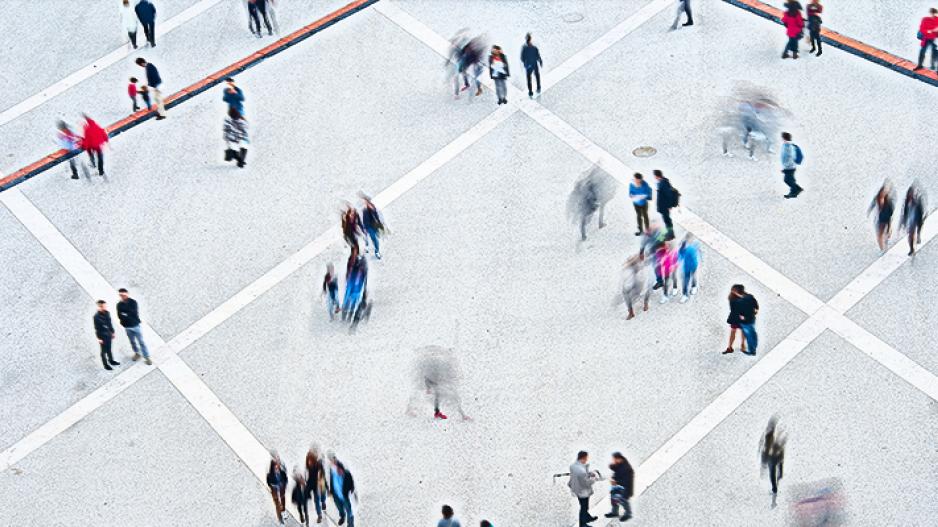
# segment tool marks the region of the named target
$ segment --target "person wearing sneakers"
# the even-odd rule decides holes
[[[128,290],[122,287],[118,292],[121,299],[117,305],[117,310],[119,322],[123,326],[130,341],[134,353],[132,360],[136,361],[143,357],[146,364],[152,365],[148,350],[142,336],[141,325],[141,320],[139,316],[138,303],[133,298],[129,297]]]
[[[145,69],[147,90],[153,98],[157,109],[157,120],[161,120],[166,118],[166,113],[163,96],[159,88],[162,83],[162,79],[158,70],[154,64],[148,62],[141,57],[136,59],[135,63]]]
[[[790,5],[781,20],[786,29],[786,34],[788,38],[788,42],[782,55],[783,59],[791,58],[798,59],[798,41],[802,37],[805,23],[800,10],[800,5],[796,8]],[[788,52],[792,53],[791,57]]]
[[[614,518],[619,516],[619,507],[623,507],[623,513],[619,520],[624,521],[629,520],[632,516],[631,508],[629,500],[633,495],[634,481],[634,470],[624,455],[619,452],[614,452],[612,455],[613,460],[609,467],[613,474],[610,483],[610,501],[612,505],[612,510],[604,515],[607,518]]]
[[[685,23],[681,24],[682,27],[685,27],[694,25],[691,8],[691,0],[679,0],[677,6],[677,11],[676,16],[670,30],[676,30],[680,21],[682,13],[685,14],[687,19]]]
[[[661,281],[662,285],[662,295],[660,301],[661,304],[668,302],[669,291],[671,296],[676,296],[678,291],[676,271],[677,263],[677,251],[672,249],[668,241],[664,241],[658,248],[655,253],[655,263],[658,268],[657,274]]]
[[[783,140],[783,144],[780,152],[782,168],[785,183],[789,188],[789,193],[784,196],[786,199],[795,198],[802,193],[804,189],[799,186],[795,178],[796,167],[803,162],[803,154],[799,146],[793,143],[791,134],[784,131],[781,135]]]
[[[697,291],[697,272],[699,265],[700,255],[699,244],[691,233],[687,233],[678,251],[679,267],[682,273],[682,296],[680,300],[682,304],[687,302],[690,295],[695,295]]]
[[[525,69],[529,98],[533,98],[534,94],[532,87],[532,75],[536,78],[537,94],[540,95],[541,91],[541,81],[539,68],[543,63],[538,48],[532,42],[532,36],[529,32],[525,38],[525,43],[522,48],[521,59]]]
[[[634,235],[641,236],[650,226],[648,211],[648,201],[652,200],[652,190],[648,182],[644,181],[641,173],[634,173],[633,180],[629,185],[629,195],[633,203],[636,215],[637,223],[637,229]]]
[[[95,334],[100,346],[101,359],[105,370],[113,370],[112,366],[120,365],[120,363],[114,360],[111,351],[112,344],[115,334],[110,315],[107,309],[106,303],[103,299],[96,302],[98,309],[93,318]]]
[[[917,65],[914,70],[923,69],[923,63],[927,51],[930,50],[931,54],[931,62],[934,67],[936,60],[935,54],[936,52],[935,40],[938,35],[938,9],[933,8],[929,10],[929,16],[925,17],[921,20],[919,30],[917,35],[920,41],[920,48]]]
[[[499,105],[508,103],[507,98],[507,83],[510,73],[507,60],[502,50],[499,46],[495,45],[492,49],[489,59],[490,78],[493,79],[496,89],[496,93]]]

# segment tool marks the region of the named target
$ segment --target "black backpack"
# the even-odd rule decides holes
[[[680,201],[681,193],[676,188],[672,186],[670,194],[670,208],[678,207],[680,205]]]

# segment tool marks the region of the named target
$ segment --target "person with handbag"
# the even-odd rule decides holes
[[[934,68],[936,61],[936,53],[935,38],[938,37],[938,9],[932,8],[929,12],[929,16],[922,18],[917,36],[920,41],[920,48],[917,65],[914,70],[918,70],[923,69],[923,64],[927,49],[931,51],[931,63]]]

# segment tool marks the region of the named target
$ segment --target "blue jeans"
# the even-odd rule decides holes
[[[323,511],[326,505],[326,493],[319,490],[318,485],[314,485],[312,490],[313,500],[315,505],[317,516],[321,516]]]
[[[348,527],[354,527],[354,518],[351,504],[349,496],[344,499],[337,494],[333,494],[334,502],[339,512],[341,518],[348,518]]]
[[[750,324],[741,323],[739,325],[746,340],[748,348],[748,354],[755,355],[757,350],[758,342],[758,337],[754,323]]]
[[[690,285],[697,286],[697,280],[696,276],[697,268],[696,266],[689,266],[685,265],[682,270],[683,270],[683,280],[682,295],[687,296]]]
[[[124,328],[130,341],[134,353],[142,355],[145,359],[149,359],[149,354],[148,349],[142,337],[142,332],[140,327],[138,324],[137,326]]]
[[[618,514],[620,504],[623,508],[623,515],[631,517],[631,508],[628,499],[625,494],[625,488],[617,485],[610,488],[610,500],[612,504],[612,508],[611,512],[614,514]]]
[[[376,255],[380,253],[379,243],[379,239],[378,230],[376,229],[366,227],[366,232],[370,238],[373,245],[374,249]]]

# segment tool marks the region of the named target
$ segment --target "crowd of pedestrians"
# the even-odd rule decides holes
[[[311,519],[308,507],[309,501],[313,501],[316,514],[316,523],[321,523],[328,508],[327,503],[330,495],[339,517],[336,523],[341,526],[348,520],[348,527],[354,527],[354,509],[353,502],[357,501],[355,482],[351,473],[346,464],[339,460],[333,451],[329,451],[323,456],[318,446],[313,444],[308,451],[303,465],[296,465],[293,474],[293,486],[290,494],[291,500],[297,511],[300,524],[308,527]],[[286,492],[290,482],[285,465],[276,451],[272,451],[266,479],[278,520],[283,525],[286,510]]]

